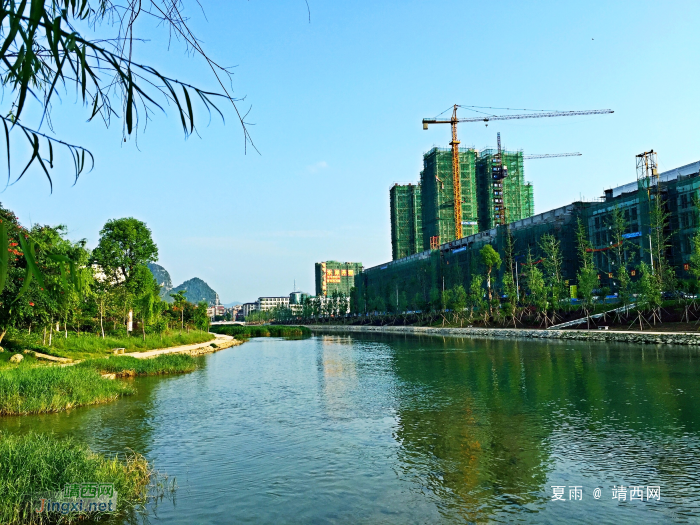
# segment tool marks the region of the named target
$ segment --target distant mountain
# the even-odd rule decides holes
[[[162,266],[153,263],[149,263],[148,268],[154,276],[161,288],[160,293],[160,298],[172,303],[172,298],[169,297],[169,294],[173,288],[171,278],[167,270],[165,270]]]
[[[205,282],[201,279],[196,277],[186,281],[180,285],[172,289],[169,293],[176,293],[181,290],[186,291],[185,295],[188,301],[195,304],[203,300],[210,304],[214,304],[216,301],[216,292]]]
[[[242,302],[238,301],[233,301],[235,302],[225,303],[224,305],[225,307],[230,308],[230,307],[239,305],[243,304]]]

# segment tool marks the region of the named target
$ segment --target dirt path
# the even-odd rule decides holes
[[[174,353],[187,353],[194,356],[213,352],[241,344],[243,342],[235,339],[231,336],[220,334],[212,334],[216,336],[215,339],[204,343],[194,344],[160,349],[156,349],[140,352],[135,352],[120,354],[125,356],[129,356],[140,359],[144,359],[153,358],[159,355]],[[211,347],[213,343],[217,347]]]

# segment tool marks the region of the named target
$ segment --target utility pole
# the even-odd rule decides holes
[[[653,258],[652,241],[652,237],[650,233],[649,236],[649,248],[650,254],[651,270],[653,276],[654,274],[654,263]]]

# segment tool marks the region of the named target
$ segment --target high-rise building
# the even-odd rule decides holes
[[[453,191],[452,150],[434,147],[424,155],[424,168],[421,174],[421,197],[423,236],[423,250],[427,250],[436,245],[455,240],[454,196]],[[475,163],[477,152],[471,148],[459,148],[460,175],[461,189],[462,229],[464,237],[478,232],[477,189]]]
[[[349,297],[351,289],[354,287],[354,277],[360,273],[363,267],[361,263],[330,261],[315,263],[315,273],[316,295],[326,297],[331,296],[335,292],[340,292]]]
[[[479,152],[476,162],[477,199],[479,231],[486,231],[499,224],[498,216],[499,212],[505,215],[504,224],[508,224],[534,215],[533,185],[524,181],[523,158],[523,151],[501,151],[501,164],[505,177],[500,181],[494,179],[494,169],[497,165],[497,151],[492,149],[486,149]]]
[[[423,239],[421,205],[421,186],[412,184],[403,185],[395,184],[390,191],[390,205],[392,252],[392,259],[396,260],[423,251]]]

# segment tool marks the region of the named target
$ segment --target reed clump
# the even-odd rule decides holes
[[[94,370],[101,373],[114,374],[118,377],[175,374],[193,372],[197,367],[197,361],[188,354],[164,354],[154,358],[146,359],[139,359],[129,356],[113,356],[108,358],[90,359],[79,363],[76,367]]]
[[[0,432],[0,523],[9,525],[26,524],[70,523],[99,518],[98,513],[79,512],[68,515],[37,513],[33,507],[32,498],[38,494],[61,491],[67,483],[112,483],[118,495],[116,514],[127,515],[143,507],[148,497],[150,484],[154,478],[154,473],[143,456],[134,452],[121,457],[110,458],[94,453],[86,446],[70,438],[59,438],[51,434],[30,433],[25,435],[16,435]]]
[[[115,381],[102,377],[96,370],[85,367],[71,366],[65,367],[49,366],[17,368],[0,371],[0,415],[12,415],[53,412],[65,410],[70,408],[112,401],[124,395],[129,395],[135,392],[133,386],[121,381]]]
[[[237,325],[217,325],[210,328],[212,332],[233,336],[237,339],[243,339],[255,337],[285,337],[289,338],[308,337],[312,334],[309,328],[302,326],[272,325],[251,326]]]

